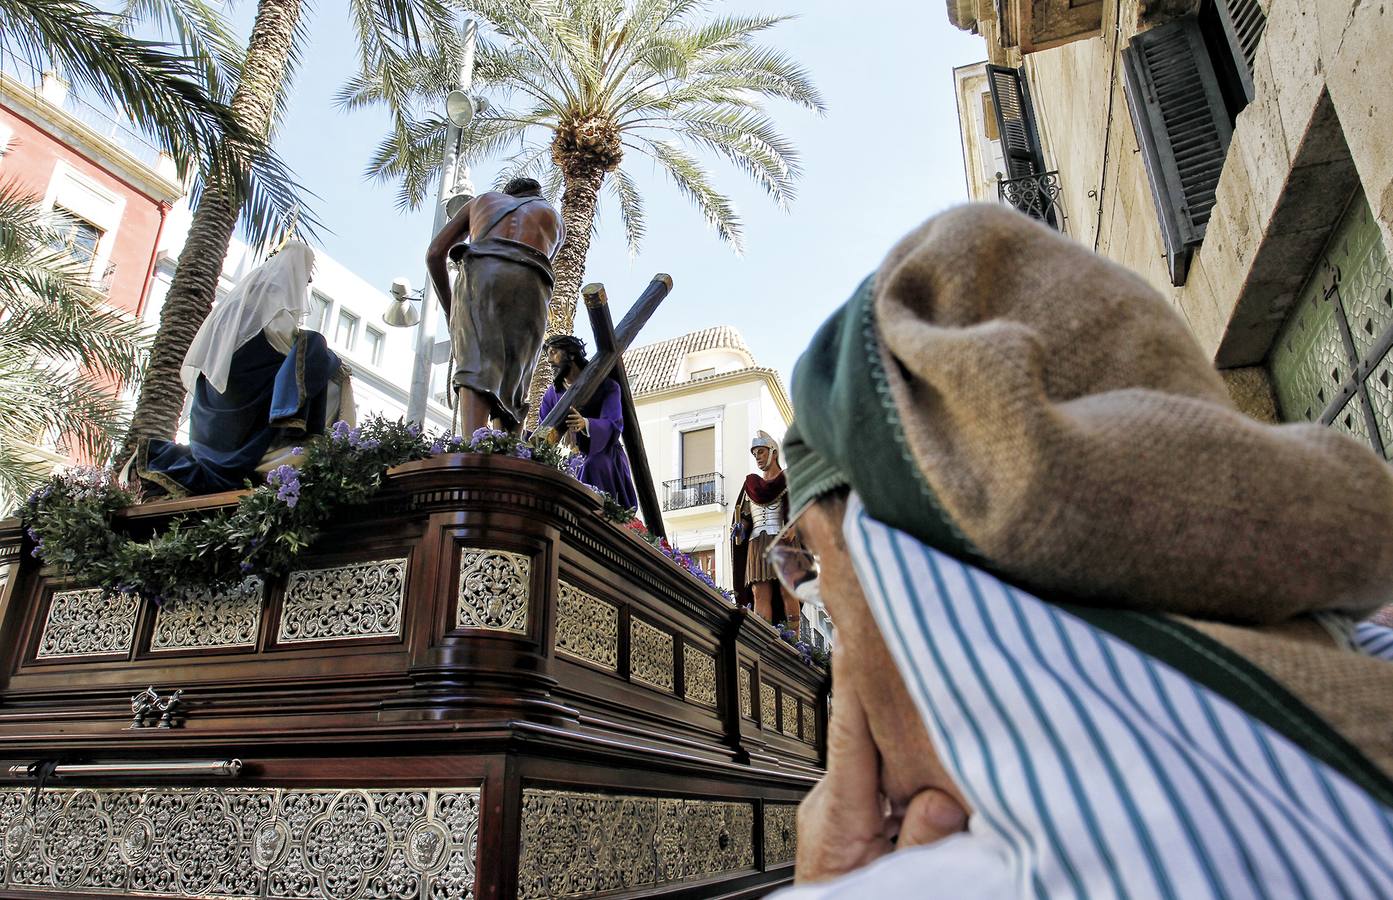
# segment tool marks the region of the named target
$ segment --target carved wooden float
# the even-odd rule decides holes
[[[758,896],[792,877],[795,805],[821,772],[828,686],[823,672],[805,665],[772,629],[729,604],[628,531],[602,519],[595,496],[562,475],[532,463],[493,456],[455,455],[400,466],[374,502],[336,521],[285,579],[156,609],[131,598],[106,599],[39,567],[14,520],[0,523],[0,561],[17,563],[4,590],[0,642],[0,893],[6,896],[102,896],[486,898]],[[176,512],[207,511],[235,502],[235,494],[132,507],[120,526],[135,534],[160,529]],[[173,728],[132,726],[131,697],[149,686],[159,698],[181,690]]]

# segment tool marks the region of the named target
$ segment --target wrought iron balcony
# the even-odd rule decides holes
[[[998,177],[998,196],[1001,201],[1032,217],[1045,222],[1057,230],[1062,230],[1063,211],[1059,204],[1061,189],[1058,170],[1008,179]]]
[[[663,482],[664,496],[663,509],[669,511],[683,509],[712,504],[724,505],[724,479],[720,473],[708,473]]]

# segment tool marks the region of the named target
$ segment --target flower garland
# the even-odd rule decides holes
[[[137,502],[135,494],[120,487],[108,472],[86,466],[58,473],[30,496],[21,511],[36,558],[109,594],[136,594],[159,605],[172,598],[226,590],[249,576],[273,577],[285,574],[340,509],[366,503],[380,488],[385,470],[403,463],[450,453],[498,454],[531,461],[576,476],[582,462],[557,444],[526,441],[503,431],[480,427],[467,439],[458,435],[425,436],[417,426],[375,417],[356,428],[336,421],[325,438],[292,451],[304,455],[300,466],[281,465],[267,473],[265,484],[251,489],[234,507],[197,519],[188,515],[175,516],[162,533],[141,541],[119,533],[111,525],[116,512]],[[635,517],[636,512],[593,486],[585,485],[601,497],[605,519],[637,529],[668,557],[707,586],[719,590],[712,579],[691,557],[652,537]]]
[[[326,523],[341,509],[366,503],[379,489],[386,469],[406,462],[454,452],[497,453],[565,470],[564,450],[553,444],[527,442],[505,432],[481,427],[467,439],[454,434],[428,438],[415,426],[374,417],[358,428],[335,422],[326,438],[293,450],[304,455],[300,467],[281,466],[268,473],[265,484],[254,488],[231,510],[222,510],[199,520],[187,515],[175,516],[162,533],[141,541],[116,532],[111,525],[114,513],[136,501],[134,495],[118,486],[108,473],[88,468],[61,472],[31,495],[20,513],[34,543],[33,556],[108,593],[136,594],[159,605],[172,597],[224,590],[251,575],[274,577],[288,572],[298,555],[318,537]]]

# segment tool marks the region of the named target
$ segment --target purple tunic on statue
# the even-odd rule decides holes
[[[618,383],[611,379],[606,379],[587,403],[583,404],[579,411],[589,421],[589,434],[576,433],[577,445],[586,458],[578,473],[579,480],[609,494],[626,507],[637,507],[638,501],[626,452],[620,440],[623,429],[623,419],[621,393]],[[553,385],[547,389],[541,402],[539,417],[544,419],[559,399],[557,388]]]

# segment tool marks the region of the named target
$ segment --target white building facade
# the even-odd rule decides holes
[[[731,524],[733,506],[747,474],[757,471],[749,448],[753,435],[762,429],[781,442],[792,418],[792,407],[778,371],[758,365],[739,332],[731,326],[717,326],[627,351],[625,361],[650,467],[662,506],[668,539],[673,546],[693,556],[723,589],[733,587]],[[825,609],[804,607],[805,639],[819,646],[830,646],[833,631]]]

